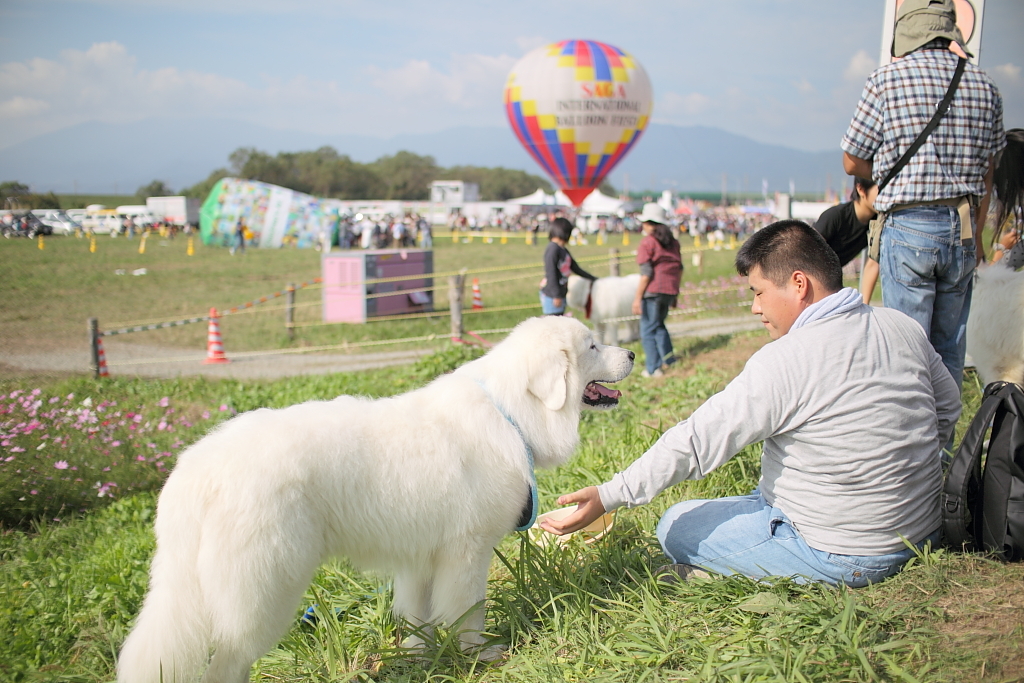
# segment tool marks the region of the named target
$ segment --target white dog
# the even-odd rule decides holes
[[[639,320],[634,320],[606,323],[605,320],[632,316],[632,303],[635,297],[640,278],[639,273],[625,276],[614,276],[598,278],[595,282],[571,274],[568,279],[567,305],[582,311],[586,309],[588,296],[591,302],[590,319],[593,323],[598,337],[603,343],[612,345],[639,340]]]
[[[971,357],[982,380],[986,384],[996,381],[1007,381],[1024,385],[1024,271],[1016,272],[1000,264],[996,263],[979,269],[972,296],[971,309],[967,326],[967,352]]]
[[[578,444],[578,424],[582,407],[614,407],[620,394],[596,383],[625,379],[633,367],[633,352],[595,343],[591,331],[574,319],[549,317],[526,320],[486,355],[414,392],[378,400],[343,396],[330,401],[304,403],[280,410],[260,409],[231,419],[183,453],[161,492],[155,525],[157,544],[145,605],[118,658],[119,683],[192,682],[209,661],[204,683],[243,683],[254,661],[271,649],[295,622],[300,601],[318,566],[331,556],[345,556],[357,566],[394,574],[394,612],[414,625],[453,624],[466,615],[460,643],[469,652],[481,647],[487,575],[492,551],[504,535],[531,516],[523,507],[534,501],[532,464],[546,469],[566,462]],[[481,651],[481,658],[496,658],[501,650]],[[422,639],[409,637],[407,647],[422,647]]]

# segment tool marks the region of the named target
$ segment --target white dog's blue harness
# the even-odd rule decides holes
[[[523,443],[527,454],[530,479],[530,484],[526,503],[521,513],[515,531],[526,531],[533,526],[537,518],[538,498],[536,479],[534,468],[534,459],[532,449],[519,426],[494,400],[481,381],[477,380],[477,382],[491,401],[494,406],[516,431]]]

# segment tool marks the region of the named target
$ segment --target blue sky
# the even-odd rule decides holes
[[[664,2],[550,1],[315,2],[311,0],[4,0],[0,5],[0,148],[85,121],[121,122],[155,117],[227,119],[323,134],[362,134],[380,137],[467,125],[504,126],[500,92],[509,69],[528,49],[564,38],[589,38],[611,43],[633,54],[648,70],[655,92],[654,120],[673,124],[715,126],[762,141],[809,150],[837,149],[867,74],[878,63],[884,0],[843,3],[832,0],[721,0]],[[987,0],[980,63],[999,85],[1005,101],[1007,127],[1024,127],[1024,1]]]

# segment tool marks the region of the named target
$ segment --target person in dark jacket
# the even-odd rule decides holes
[[[544,254],[545,279],[541,282],[540,298],[543,315],[561,315],[565,312],[568,287],[567,283],[570,272],[592,281],[598,279],[580,267],[573,259],[566,246],[573,229],[572,223],[565,218],[560,217],[552,221],[549,232],[549,243]]]

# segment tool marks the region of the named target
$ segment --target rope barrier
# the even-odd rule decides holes
[[[285,355],[307,353],[322,351],[387,345],[411,342],[430,341],[444,341],[448,339],[447,335],[433,334],[415,337],[357,342],[346,342],[339,344],[291,349],[281,349],[247,352],[233,352],[230,358],[250,358],[277,355]],[[126,366],[178,362],[199,361],[204,360],[206,356],[191,356],[148,360],[125,361],[108,363],[109,366]]]
[[[276,292],[270,295],[230,308],[225,311],[220,313],[221,317],[238,313],[257,305],[286,295],[287,290]],[[295,291],[310,287],[322,283],[322,278],[317,277],[310,281],[304,282],[295,286]]]
[[[167,328],[200,322],[209,321],[209,316],[185,319],[132,327],[102,331],[97,332],[97,335],[101,337],[112,336],[129,333]]]

